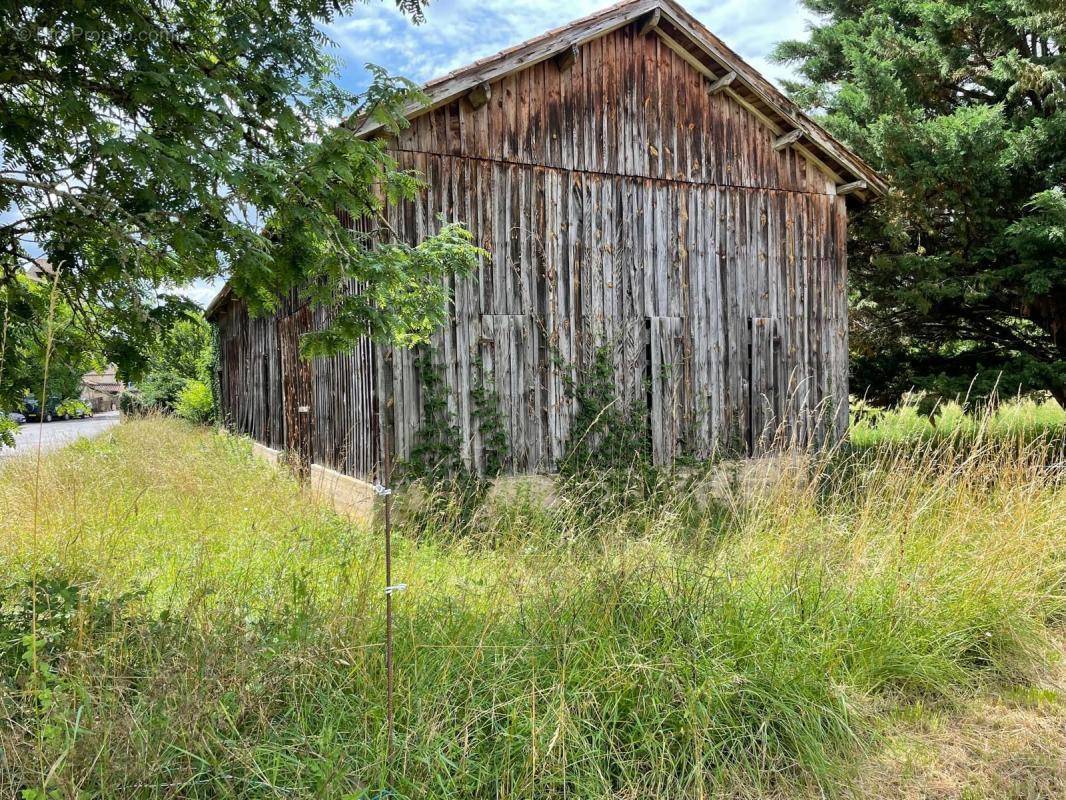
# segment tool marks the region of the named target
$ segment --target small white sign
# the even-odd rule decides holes
[[[306,405],[302,405],[298,407],[298,412],[301,413],[309,413],[310,409],[310,407]]]

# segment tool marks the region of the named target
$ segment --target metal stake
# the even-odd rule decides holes
[[[391,764],[394,746],[394,678],[393,655],[393,596],[391,546],[391,470],[389,447],[384,447],[384,484],[383,488],[384,502],[385,568],[386,627],[387,731],[387,763]]]

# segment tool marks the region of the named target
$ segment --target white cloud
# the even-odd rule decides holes
[[[210,302],[221,289],[225,282],[222,278],[210,281],[198,280],[188,285],[175,290],[176,294],[184,296],[196,303],[202,308],[207,306]]]
[[[426,23],[416,27],[397,11],[391,0],[360,5],[354,15],[340,19],[324,30],[337,45],[337,54],[344,62],[342,82],[351,89],[362,89],[367,79],[362,65],[369,62],[383,66],[391,72],[423,82],[586,15],[608,4],[598,0],[443,0],[426,6]],[[796,0],[693,0],[684,4],[688,10],[769,79],[779,81],[792,75],[787,65],[773,64],[768,57],[774,45],[783,39],[806,38],[809,16]]]

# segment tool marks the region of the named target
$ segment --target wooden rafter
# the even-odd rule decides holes
[[[649,14],[647,16],[642,23],[638,35],[640,36],[644,36],[658,27],[661,19],[661,10],[657,8]]]
[[[838,196],[842,196],[850,194],[854,192],[867,190],[868,186],[867,182],[863,180],[854,181],[836,186],[836,193]]]
[[[565,71],[571,68],[576,61],[579,53],[579,48],[575,43],[557,54],[554,59],[556,65],[560,71]]]
[[[773,147],[774,151],[779,151],[798,142],[804,135],[802,130],[796,129],[779,136],[774,140]]]
[[[735,71],[730,71],[718,79],[709,87],[708,92],[711,95],[715,95],[729,88],[736,79],[737,75]]]

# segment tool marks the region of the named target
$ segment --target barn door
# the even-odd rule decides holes
[[[307,479],[313,458],[313,408],[311,364],[301,357],[299,348],[301,335],[311,329],[311,316],[309,308],[305,307],[292,314],[278,320],[278,339],[281,359],[283,412],[284,418],[284,443],[299,478]]]
[[[650,317],[648,321],[649,327],[649,357],[647,361],[649,369],[649,407],[651,446],[653,463],[657,465],[669,465],[681,454],[683,412],[684,332],[683,319],[679,317]]]
[[[776,319],[768,317],[751,317],[750,322],[750,357],[749,392],[749,433],[748,440],[749,452],[753,454],[767,451],[772,449],[780,422],[777,415],[777,404],[775,375],[777,356],[777,342]]]

